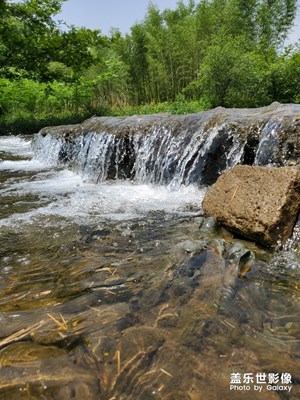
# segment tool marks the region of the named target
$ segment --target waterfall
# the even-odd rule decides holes
[[[61,151],[65,144],[64,138],[58,138],[54,139],[51,134],[44,137],[39,136],[41,135],[36,135],[34,138],[32,143],[34,152],[34,158],[43,162],[46,164],[51,164],[55,165],[59,163],[59,159]]]
[[[194,184],[207,185],[214,183],[222,171],[238,164],[261,165],[284,165],[289,162],[297,160],[299,136],[299,123],[296,116],[300,111],[300,106],[292,105],[283,106],[277,104],[257,110],[228,110],[220,108],[206,112],[185,116],[160,115],[140,117],[114,118],[94,117],[80,125],[47,129],[36,135],[34,143],[35,158],[43,162],[67,164],[87,180],[96,183],[111,179],[129,179],[135,182],[175,186]],[[281,114],[285,111],[285,119]],[[287,134],[290,130],[293,136]]]
[[[153,127],[152,131],[146,135],[141,132],[131,136],[118,137],[111,133],[103,132],[99,133],[90,132],[85,136],[78,137],[73,143],[71,149],[69,144],[60,139],[54,137],[50,134],[43,137],[39,134],[35,140],[35,158],[48,163],[63,163],[67,162],[86,179],[95,183],[101,182],[107,179],[131,179],[138,183],[145,183],[173,185],[185,185],[197,182],[201,184],[208,184],[215,180],[222,169],[233,166],[241,161],[246,141],[235,139],[230,131],[223,143],[219,142],[219,131],[215,128],[203,133],[203,129],[190,133],[185,132],[174,137],[171,131],[164,127]],[[227,148],[228,153],[222,153],[223,148],[227,147],[226,142],[235,144],[231,148]],[[211,159],[216,160],[213,166]]]

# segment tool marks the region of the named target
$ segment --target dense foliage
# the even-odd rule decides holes
[[[286,102],[300,102],[300,51],[297,45],[284,48],[285,41],[294,21],[297,5],[297,0],[221,0],[179,1],[175,10],[167,9],[161,12],[151,2],[143,22],[132,26],[130,34],[122,36],[118,30],[112,30],[110,36],[103,36],[100,31],[70,26],[62,30],[54,18],[59,12],[64,0],[28,0],[18,1],[0,0],[0,132],[21,130],[33,131],[46,124],[75,121],[94,114],[118,114],[169,111],[175,113],[191,112],[216,106],[237,107],[258,107],[275,101]]]

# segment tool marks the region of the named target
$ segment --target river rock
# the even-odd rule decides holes
[[[271,247],[279,243],[284,243],[291,235],[300,207],[300,169],[293,167],[283,167],[279,168],[267,167],[253,167],[245,165],[238,165],[224,172],[206,194],[202,204],[204,212],[208,215],[217,217],[218,221],[230,230]]]

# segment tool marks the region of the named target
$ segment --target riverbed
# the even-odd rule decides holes
[[[50,160],[43,162],[33,157],[30,137],[0,137],[0,332],[0,398],[4,400],[33,399],[162,400],[242,399],[300,399],[300,259],[293,241],[275,253],[234,236],[202,215],[201,203],[207,188],[193,185],[163,185],[134,182],[129,179],[106,180],[97,184],[63,165],[52,165]]]

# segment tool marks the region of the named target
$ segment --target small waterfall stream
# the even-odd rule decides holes
[[[187,185],[195,183],[199,186],[212,184],[222,171],[237,164],[262,165],[271,165],[278,166],[297,161],[299,154],[299,135],[298,106],[285,110],[289,118],[282,118],[275,104],[259,114],[253,110],[241,110],[239,115],[236,110],[218,110],[187,116],[155,116],[119,118],[111,119],[95,117],[79,126],[68,127],[61,133],[61,127],[43,131],[35,137],[35,158],[44,162],[50,162],[54,164],[65,163],[89,180],[96,183],[102,182],[108,179],[129,179],[139,183],[148,183],[160,185]]]
[[[89,180],[96,183],[102,182],[108,179],[130,179],[138,183],[148,183],[160,185],[187,185],[195,183],[199,185],[212,183],[223,169],[230,167],[242,162],[244,158],[244,149],[247,142],[245,138],[238,138],[232,130],[226,132],[221,127],[204,131],[201,126],[193,133],[185,130],[175,136],[170,128],[154,125],[150,132],[144,133],[143,131],[130,135],[119,137],[111,133],[104,132],[90,132],[85,135],[74,138],[72,142],[53,137],[51,133],[45,136],[39,135],[35,140],[35,158],[44,162],[61,163],[65,162],[71,164],[73,169]]]
[[[44,129],[32,139],[24,137],[0,137],[0,399],[112,400],[185,399],[237,400],[248,395],[254,400],[295,399],[300,396],[300,323],[300,278],[299,225],[295,229],[294,236],[281,251],[274,252],[232,235],[216,225],[215,221],[202,215],[201,202],[205,192],[223,170],[240,163],[252,165],[295,165],[299,159],[300,106],[275,104],[259,110],[228,110],[219,108],[208,112],[185,116],[156,115],[121,118],[94,117],[79,125]],[[253,379],[249,389],[238,389],[248,373]],[[257,379],[263,377],[261,392],[253,389]],[[235,376],[241,377],[241,384],[230,388]],[[279,384],[271,384],[274,373],[278,374]]]

